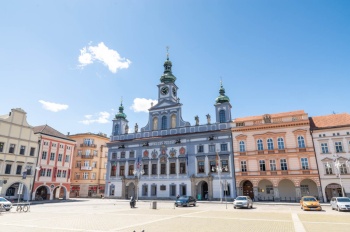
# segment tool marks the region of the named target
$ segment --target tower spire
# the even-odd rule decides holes
[[[164,83],[174,83],[176,81],[176,77],[172,74],[172,69],[171,71],[172,65],[172,63],[169,58],[169,46],[167,46],[166,49],[167,50],[166,57],[166,62],[165,60],[163,67],[164,65],[164,72],[160,79],[161,82]]]

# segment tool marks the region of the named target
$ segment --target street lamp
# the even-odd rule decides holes
[[[216,167],[212,167],[212,171],[215,172],[215,170],[217,171],[219,179],[220,189],[220,202],[222,202],[222,189],[221,176],[221,172],[225,171],[225,172],[229,169],[226,167],[221,167],[220,159],[218,159],[219,161],[217,163]],[[218,154],[217,152],[217,156],[218,158]]]
[[[136,201],[138,201],[139,184],[139,181],[141,177],[145,172],[143,169],[139,168],[135,169],[137,170],[133,170],[133,173],[136,178],[137,176],[136,189]]]
[[[343,186],[341,176],[341,167],[345,164],[346,167],[344,168],[349,167],[349,159],[348,161],[347,159],[345,163],[340,162],[338,158],[340,157],[336,154],[335,154],[333,155],[334,159],[333,161],[334,161],[335,168],[336,168],[338,172],[337,177],[339,177],[339,180],[342,192],[342,196],[345,197],[344,189]],[[327,167],[330,167],[329,163],[327,163]]]

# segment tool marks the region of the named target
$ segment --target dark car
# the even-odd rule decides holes
[[[176,207],[181,206],[189,206],[191,205],[196,206],[196,199],[194,197],[190,196],[183,196],[179,197],[175,202],[175,205]]]

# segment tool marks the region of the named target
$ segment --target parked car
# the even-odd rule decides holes
[[[335,210],[341,211],[345,210],[343,211],[349,210],[350,212],[350,198],[346,197],[333,197],[330,202],[330,203],[332,210],[337,209]]]
[[[311,196],[303,196],[300,201],[301,209],[311,211],[321,211],[322,209],[319,202],[315,197]]]
[[[4,206],[3,207],[6,211],[10,211],[12,207],[12,203],[6,199],[2,197],[0,197],[0,204]]]
[[[253,208],[253,203],[252,199],[248,196],[238,196],[235,200],[234,198],[233,204],[235,209],[238,208]]]
[[[194,197],[190,196],[182,196],[176,199],[178,200],[175,201],[175,205],[176,207],[181,206],[189,206],[191,205],[196,206],[196,199]]]

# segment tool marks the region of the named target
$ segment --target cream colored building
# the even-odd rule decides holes
[[[38,153],[38,136],[34,134],[33,127],[29,125],[26,119],[26,112],[19,108],[11,110],[10,114],[0,116],[0,196],[3,196],[9,199],[16,199],[20,198],[24,200],[30,200],[32,188],[33,188],[34,176],[36,168]],[[19,197],[18,192],[22,185],[22,193]]]
[[[329,202],[329,200],[333,197],[343,196],[344,191],[344,196],[350,197],[350,170],[349,166],[350,156],[350,115],[346,113],[341,114],[336,114],[312,117],[310,118],[311,128],[320,176],[322,191],[325,197],[325,201]],[[343,186],[343,191],[342,190],[341,186]]]
[[[305,195],[311,195],[322,199],[322,194],[317,166],[312,139],[310,133],[310,126],[308,116],[303,110],[297,111],[240,118],[234,119],[234,125],[232,129],[232,135],[234,147],[234,160],[236,177],[237,195],[249,195],[257,201],[287,201],[298,202],[301,197]]]
[[[68,137],[76,141],[76,149],[74,149],[74,153],[73,158],[72,165],[71,182],[70,197],[99,197],[104,196],[106,180],[106,173],[108,148],[106,147],[106,143],[110,141],[105,134],[82,133],[70,136]]]

